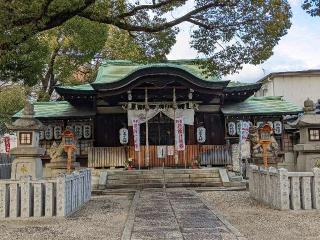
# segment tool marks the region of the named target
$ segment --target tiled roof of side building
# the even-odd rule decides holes
[[[281,97],[251,97],[242,102],[225,105],[221,109],[224,115],[276,115],[291,114],[295,114],[303,112],[302,108],[297,106],[294,104],[285,100]]]
[[[74,117],[90,117],[95,115],[95,111],[94,110],[82,107],[76,107],[70,104],[69,102],[65,101],[58,101],[56,102],[35,102],[34,104],[35,116],[37,118],[53,118],[60,119]],[[13,118],[16,118],[21,117],[23,109],[13,116]]]

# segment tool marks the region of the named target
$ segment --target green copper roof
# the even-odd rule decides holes
[[[75,117],[88,117],[93,116],[95,115],[95,111],[86,108],[80,107],[76,107],[70,104],[69,102],[65,101],[60,101],[56,102],[38,102],[34,103],[35,117],[38,118],[53,118],[57,119]],[[22,110],[21,110],[13,116],[13,118],[17,118],[21,116],[22,114]]]
[[[129,61],[121,60],[115,60],[111,61],[105,61],[100,67],[95,82],[92,84],[106,83],[110,83],[118,81],[124,78],[134,72],[138,70],[154,67],[153,68],[169,67],[178,68],[184,70],[188,72],[196,77],[206,81],[219,81],[218,77],[208,77],[204,74],[202,69],[194,63],[194,60],[174,60],[161,63],[142,64]]]
[[[297,113],[302,112],[302,108],[297,106],[292,103],[285,100],[281,97],[251,97],[246,100],[242,102],[231,104],[226,105],[221,108],[221,111],[226,115],[274,115],[293,114]]]

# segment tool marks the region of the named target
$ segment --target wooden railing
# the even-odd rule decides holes
[[[133,146],[125,147],[97,147],[89,148],[88,155],[88,167],[102,168],[107,167],[125,167],[125,160],[130,157],[134,159],[134,164],[137,168],[140,162],[140,167],[159,167],[164,166],[168,167],[183,166],[191,166],[193,161],[197,159],[200,163],[200,165],[227,165],[232,163],[231,150],[229,146],[223,145],[187,145],[185,151],[178,151],[178,161],[176,162],[174,155],[168,155],[164,158],[158,158],[157,151],[157,146],[151,145],[149,148],[149,165],[145,162],[146,156],[146,146],[141,146],[141,152],[135,152]]]

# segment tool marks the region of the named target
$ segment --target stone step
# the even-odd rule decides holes
[[[162,188],[163,186],[163,184],[150,183],[145,183],[147,184],[107,184],[106,187],[108,189],[134,189],[153,188]],[[209,182],[203,183],[166,183],[165,186],[169,188],[178,187],[222,187],[222,183],[221,182],[217,182],[207,183]]]
[[[154,174],[156,175],[149,174],[151,175],[108,175],[107,178],[111,180],[122,179],[158,179],[163,178],[163,174]],[[220,176],[218,173],[210,174],[173,174],[169,173],[171,174],[164,174],[165,178],[220,178]]]

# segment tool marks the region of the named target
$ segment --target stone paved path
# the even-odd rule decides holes
[[[150,189],[141,191],[140,197],[137,201],[131,236],[131,240],[167,239],[183,240],[226,240],[237,239],[233,233],[232,233],[201,200],[193,191],[185,189]]]

